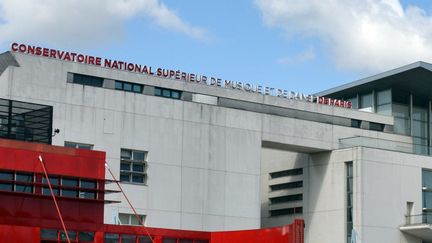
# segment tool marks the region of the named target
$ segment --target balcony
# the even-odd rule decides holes
[[[428,155],[429,147],[425,145],[411,143],[389,140],[376,138],[360,136],[351,137],[339,139],[339,148],[350,148],[359,146],[364,147],[374,148],[393,151],[400,152],[415,154],[424,155]]]
[[[421,214],[415,215],[410,215],[406,216],[406,223],[405,225],[400,227],[400,230],[405,233],[409,234],[423,240],[425,242],[432,242],[432,213],[425,213]]]
[[[52,106],[16,101],[14,100],[0,99],[0,138],[10,139],[51,144],[52,135],[52,116],[53,110]]]

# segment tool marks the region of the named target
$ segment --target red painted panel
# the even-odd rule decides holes
[[[105,179],[105,152],[93,151],[79,149],[67,148],[42,144],[31,143],[0,139],[0,168],[4,169],[24,171],[29,171],[39,173],[44,173],[38,159],[39,155],[42,155],[49,174],[55,174],[69,176],[91,178],[103,180]]]
[[[303,220],[295,220],[293,224],[288,225],[284,226],[265,229],[250,230],[238,231],[216,232],[211,233],[211,243],[236,243],[240,242],[245,243],[270,242],[279,243],[304,243],[303,232],[304,225]]]
[[[1,242],[14,243],[40,243],[40,231],[38,228],[30,227],[17,226],[5,225],[0,225],[0,236]]]

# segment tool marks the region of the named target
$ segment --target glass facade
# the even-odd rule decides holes
[[[346,209],[347,216],[346,220],[347,240],[348,243],[351,243],[351,239],[353,226],[353,163],[351,162],[347,162],[346,165],[346,205],[347,211]]]

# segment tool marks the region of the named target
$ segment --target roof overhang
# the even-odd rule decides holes
[[[430,224],[419,224],[417,225],[401,226],[400,229],[400,231],[411,235],[423,240],[424,241],[428,242],[432,242],[432,225]]]
[[[412,93],[425,98],[432,99],[432,64],[423,62],[418,62],[385,72],[366,78],[353,82],[330,89],[317,93],[318,96],[327,96],[337,98],[346,98],[351,97],[358,93],[370,92],[372,90],[381,90],[390,88],[394,88]]]

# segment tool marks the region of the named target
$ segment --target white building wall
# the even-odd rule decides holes
[[[7,87],[7,92],[0,90],[0,97],[45,104],[54,106],[54,126],[62,131],[53,138],[53,144],[62,145],[67,141],[95,144],[95,149],[106,151],[108,163],[115,174],[119,175],[120,147],[148,151],[148,177],[147,186],[122,184],[139,213],[147,214],[147,226],[211,231],[259,228],[264,194],[260,195],[261,184],[276,158],[281,168],[294,165],[285,162],[293,155],[267,148],[262,149],[263,141],[284,145],[295,154],[299,151],[308,154],[309,159],[304,162],[304,217],[306,225],[306,242],[345,242],[345,189],[345,162],[354,160],[358,181],[355,185],[355,226],[364,242],[415,242],[400,233],[397,226],[402,223],[404,208],[407,200],[414,200],[416,211],[421,210],[421,187],[417,190],[421,173],[420,167],[426,166],[430,159],[426,157],[390,152],[350,149],[338,150],[340,138],[362,136],[406,142],[411,142],[410,137],[279,116],[239,110],[210,105],[67,83],[66,78],[68,72],[73,72],[199,93],[272,105],[324,114],[392,124],[392,118],[368,113],[223,89],[89,66],[18,54],[14,54],[21,67],[10,67],[0,77],[0,87]],[[112,194],[107,197],[123,203],[106,205],[105,223],[113,223],[113,216],[119,212],[132,213],[121,194]],[[386,178],[399,173],[400,177]],[[389,199],[387,191],[395,197]],[[288,224],[283,219],[276,222]]]

